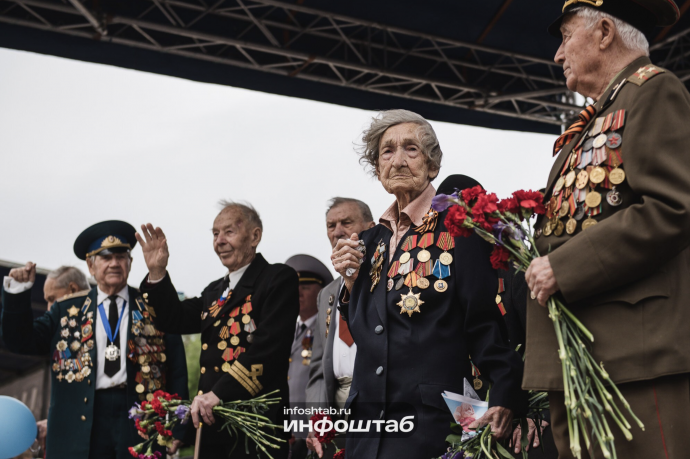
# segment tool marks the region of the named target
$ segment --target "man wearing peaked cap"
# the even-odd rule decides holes
[[[128,418],[128,412],[135,403],[152,399],[155,390],[164,390],[187,399],[187,375],[184,349],[180,336],[165,335],[154,328],[150,311],[139,292],[127,285],[132,259],[130,251],[136,244],[133,226],[121,221],[106,221],[94,225],[83,231],[75,241],[74,250],[78,258],[86,260],[90,272],[97,282],[97,287],[64,297],[56,302],[43,317],[33,320],[30,304],[30,284],[13,285],[12,273],[5,279],[3,293],[2,334],[8,349],[19,354],[51,356],[52,378],[46,451],[48,458],[131,458],[128,448],[141,442],[133,421]],[[175,438],[181,438],[184,428],[174,430]],[[173,453],[179,446],[177,439],[168,449]]]
[[[657,26],[670,26],[679,18],[679,10],[672,0],[568,0],[550,32],[563,40],[554,59],[563,66],[568,88],[595,100],[556,141],[552,151],[544,154],[556,157],[546,185],[545,203],[548,211],[536,221],[536,247],[544,256],[534,260],[526,274],[528,288],[526,352],[523,388],[549,391],[553,432],[561,458],[571,458],[566,410],[564,403],[562,368],[552,321],[544,307],[550,295],[560,295],[570,310],[596,337],[591,349],[595,361],[601,362],[646,428],[643,432],[633,422],[631,442],[610,419],[618,458],[686,458],[690,449],[690,397],[690,310],[686,304],[690,293],[690,147],[690,95],[681,81],[671,72],[650,63],[649,45],[643,33]],[[582,458],[592,457],[591,452],[583,451]],[[596,458],[602,453],[595,445]]]
[[[290,391],[290,401],[293,409],[304,409],[306,400],[306,389],[309,378],[310,364],[313,351],[316,323],[318,312],[317,300],[320,290],[334,280],[333,276],[323,263],[311,256],[301,254],[290,257],[285,263],[297,272],[299,279],[299,293],[300,309],[295,328],[294,338],[292,343],[288,379]],[[292,458],[304,458],[308,452],[305,440],[308,432],[297,431],[293,434],[295,439],[291,446]],[[308,421],[309,416],[292,413],[291,420]]]

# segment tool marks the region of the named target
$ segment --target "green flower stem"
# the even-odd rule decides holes
[[[591,332],[571,313],[569,309],[559,302],[557,302],[557,306],[561,312],[565,313],[565,314],[585,335],[592,342],[595,340]]]

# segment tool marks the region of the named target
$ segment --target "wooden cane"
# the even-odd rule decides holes
[[[203,423],[200,420],[199,425],[199,426],[196,433],[196,438],[194,452],[194,459],[200,459],[200,449],[202,430]]]

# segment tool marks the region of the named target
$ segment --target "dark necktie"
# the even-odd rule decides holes
[[[295,340],[297,340],[299,336],[303,333],[306,328],[306,324],[302,323],[301,325],[297,325],[295,335]]]
[[[575,136],[583,131],[585,127],[596,113],[596,109],[593,105],[589,105],[578,115],[578,120],[574,123],[558,138],[554,144],[553,156],[557,155],[561,150],[565,146],[572,141]]]
[[[117,295],[112,295],[107,298],[110,300],[108,316],[108,320],[110,325],[111,333],[115,333],[119,317],[117,309]],[[110,377],[114,376],[121,368],[121,357],[113,361],[106,359],[104,366],[104,373]],[[112,337],[114,341],[113,344],[119,349],[119,329],[118,334]]]

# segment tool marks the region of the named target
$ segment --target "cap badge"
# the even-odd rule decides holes
[[[600,7],[605,2],[602,0],[567,0],[563,8],[563,13],[567,7],[572,4],[575,4],[582,3],[591,5],[595,7]]]

